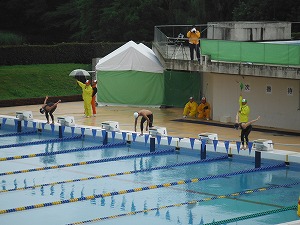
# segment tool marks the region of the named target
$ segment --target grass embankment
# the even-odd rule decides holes
[[[81,90],[76,83],[75,78],[69,76],[70,72],[76,69],[80,69],[91,70],[91,65],[83,64],[41,64],[37,65],[26,65],[4,66],[0,66],[0,100],[8,100],[24,98],[36,98],[48,96],[68,96],[77,95],[81,94]]]

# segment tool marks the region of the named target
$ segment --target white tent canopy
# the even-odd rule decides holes
[[[125,44],[109,54],[99,60],[96,66],[96,71],[126,71],[130,70],[157,73],[163,73],[164,68],[159,61],[152,50],[143,44],[142,43],[138,44],[132,41],[130,41]]]

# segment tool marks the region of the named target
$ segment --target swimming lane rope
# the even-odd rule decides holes
[[[31,154],[14,156],[1,158],[0,157],[0,161],[4,161],[20,159],[38,157],[43,156],[47,156],[54,155],[70,153],[75,152],[81,151],[94,150],[98,149],[115,147],[119,146],[126,145],[126,142],[120,142],[116,143],[111,143],[103,145],[86,147],[73,149],[56,151],[55,152],[51,152]]]
[[[290,206],[277,209],[271,210],[266,211],[252,214],[238,217],[224,220],[211,222],[212,223],[207,223],[204,225],[218,225],[230,223],[253,218],[277,213],[285,211],[294,210],[298,209],[297,208],[297,205],[292,205],[294,206]]]
[[[175,152],[175,150],[176,149],[172,148],[168,150],[163,150],[152,152],[143,153],[131,155],[117,157],[111,158],[106,158],[95,160],[79,162],[66,164],[62,164],[53,166],[43,167],[28,169],[24,170],[12,171],[0,173],[0,177],[1,176],[16,174],[21,173],[25,173],[37,171],[55,169],[69,167],[84,165],[90,164],[94,164],[98,163],[114,161],[127,159],[140,157],[156,155],[169,154]]]
[[[111,192],[109,192],[101,194],[96,194],[88,196],[84,196],[77,198],[68,199],[51,202],[43,203],[15,208],[0,210],[0,214],[4,214],[14,212],[27,210],[44,207],[63,204],[89,200],[99,198],[110,197],[108,196],[122,195],[128,193],[137,192],[167,187],[191,183],[196,183],[201,181],[219,178],[222,178],[230,176],[244,174],[254,172],[269,170],[278,168],[283,167],[285,167],[285,162],[280,164],[263,167],[244,170],[234,172],[230,173],[215,175],[205,177],[182,180],[175,182],[167,183],[156,185],[152,185],[144,187],[140,187],[132,189],[123,190]],[[239,195],[239,193],[235,193],[233,196]],[[273,186],[269,188],[274,188]],[[259,190],[261,189],[256,189]],[[226,197],[225,195],[224,198]]]
[[[34,134],[38,132],[36,131],[27,131],[25,132],[17,132],[4,134],[0,135],[0,138],[3,137],[18,136],[25,135]]]
[[[13,144],[5,145],[0,145],[0,148],[8,148],[24,146],[33,145],[37,145],[47,143],[51,143],[64,141],[78,139],[82,137],[82,135],[76,135],[78,136],[71,137],[67,137],[51,139],[44,140],[38,141],[29,142]]]
[[[193,161],[180,163],[163,166],[155,167],[147,169],[134,170],[130,171],[121,172],[112,174],[103,175],[88,177],[78,179],[68,180],[43,184],[29,186],[4,190],[0,190],[0,193],[4,192],[8,192],[20,190],[24,190],[34,188],[49,186],[52,186],[60,184],[76,182],[90,180],[98,179],[123,175],[134,174],[142,172],[147,172],[156,170],[167,169],[175,167],[190,165],[195,164],[208,162],[220,160],[229,158],[226,154],[225,156],[222,156],[214,158]]]
[[[215,196],[210,198],[206,198],[197,200],[193,200],[188,202],[178,203],[170,205],[163,206],[147,209],[136,211],[131,211],[127,213],[120,214],[109,216],[82,221],[71,223],[66,225],[76,225],[94,222],[110,219],[121,218],[119,217],[129,216],[141,213],[146,213],[151,211],[155,211],[168,208],[184,206],[185,205],[194,204],[202,202],[206,202],[211,200],[215,200],[225,198],[230,198],[243,195],[250,194],[257,192],[260,192],[269,190],[277,188],[281,188],[288,187],[299,184],[300,182],[297,182],[289,184],[272,186],[273,187],[266,187],[250,190],[234,193],[223,195]],[[292,210],[296,209],[297,205],[292,206],[284,207],[278,209],[266,211],[244,216],[229,219],[210,223],[206,223],[205,225],[212,225],[225,224],[238,221],[266,215],[280,212],[285,211]]]

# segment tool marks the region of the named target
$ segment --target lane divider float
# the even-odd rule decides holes
[[[117,157],[111,158],[106,158],[95,160],[78,162],[74,163],[63,164],[45,167],[43,167],[28,169],[24,170],[12,171],[0,173],[0,176],[10,175],[22,173],[26,173],[30,172],[46,170],[55,169],[61,168],[78,166],[92,164],[107,162],[121,160],[140,157],[156,155],[170,154],[175,152],[175,150],[176,149],[172,148],[168,150],[163,150],[152,152],[143,153],[131,155]],[[113,143],[109,145],[112,145],[113,147]]]
[[[275,169],[282,167],[285,167],[285,163],[263,167],[244,170],[223,174],[209,176],[200,178],[196,178],[167,183],[156,185],[152,185],[144,187],[140,187],[131,189],[109,192],[101,194],[96,194],[88,196],[82,196],[78,198],[74,198],[62,200],[51,202],[43,203],[32,205],[19,207],[15,208],[0,210],[0,214],[4,214],[8,213],[21,211],[51,206],[64,204],[68,203],[72,203],[100,198],[108,197],[110,196],[121,195],[134,192],[138,192],[147,190],[151,190],[161,188],[168,187],[185,184],[192,183],[196,183],[201,181],[219,178],[222,178],[230,176],[243,174],[255,172],[265,171]],[[239,193],[235,193],[235,195],[239,195]],[[270,189],[275,187],[273,185]],[[262,188],[265,189],[267,188]]]
[[[266,211],[252,214],[238,217],[224,220],[211,222],[212,223],[206,223],[203,225],[220,225],[235,222],[249,219],[263,216],[277,213],[291,210],[295,210],[297,206],[295,205],[291,206],[290,206],[277,209],[271,210]]]
[[[168,208],[177,207],[204,202],[225,198],[230,198],[238,196],[252,194],[258,192],[266,191],[268,190],[280,188],[284,188],[299,184],[300,182],[296,182],[296,183],[266,187],[259,188],[251,190],[242,191],[237,193],[233,193],[224,195],[215,196],[210,198],[206,198],[197,200],[192,200],[187,202],[179,203],[163,206],[137,211],[131,211],[127,213],[125,213],[109,216],[82,221],[80,221],[68,224],[66,225],[76,225],[89,223],[106,220],[109,219],[113,219],[121,217],[134,215],[142,213],[146,213],[151,211],[155,211]],[[206,225],[210,225],[225,224],[248,219],[261,216],[280,212],[285,211],[297,209],[295,204],[294,206],[284,207],[278,209],[266,211],[244,216],[233,218],[215,222],[209,223],[204,224]]]
[[[26,135],[35,134],[38,132],[36,131],[28,131],[24,132],[16,132],[12,133],[2,134],[1,133],[0,138],[3,137],[5,137],[17,136]]]
[[[78,136],[71,137],[67,137],[51,139],[44,140],[31,142],[27,142],[14,144],[2,145],[0,145],[0,148],[7,148],[18,147],[32,145],[37,145],[47,143],[61,142],[64,141],[78,139],[82,137],[82,135],[76,135]]]
[[[80,151],[95,150],[105,148],[117,147],[118,146],[126,145],[126,142],[119,142],[117,143],[105,144],[97,146],[93,146],[81,148],[71,149],[67,150],[63,150],[52,152],[41,153],[22,155],[8,157],[0,158],[0,161],[6,161],[20,159],[31,158],[35,157],[46,156],[62,154],[71,153]]]
[[[190,165],[195,164],[203,163],[221,160],[223,159],[227,159],[229,157],[226,155],[214,158],[193,161],[180,163],[163,166],[156,167],[145,169],[135,170],[122,172],[104,175],[101,175],[89,177],[75,179],[62,181],[49,183],[36,185],[29,186],[17,188],[2,190],[0,190],[0,193],[15,191],[30,189],[42,187],[51,186],[68,183],[83,181],[98,179],[117,176],[124,175],[134,174],[142,172],[148,172],[158,170],[167,169],[175,167]]]

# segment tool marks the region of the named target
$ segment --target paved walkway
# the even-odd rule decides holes
[[[225,127],[219,126],[224,124],[215,121],[211,121],[209,125],[205,120],[201,124],[197,123],[189,123],[192,122],[200,122],[200,119],[190,119],[185,122],[176,122],[176,120],[182,119],[182,108],[150,108],[154,115],[154,125],[157,126],[166,127],[169,136],[178,137],[183,137],[198,138],[198,134],[206,132],[217,133],[219,140],[225,140],[238,141],[239,139],[240,131],[234,130],[233,126]],[[101,106],[97,107],[97,116],[90,118],[83,118],[83,101],[78,102],[72,102],[60,103],[57,109],[54,113],[55,117],[65,115],[74,116],[76,124],[101,127],[101,122],[108,121],[115,121],[119,122],[120,128],[122,130],[134,130],[134,123],[133,112],[137,111],[142,108],[119,106]],[[278,133],[274,131],[261,132],[257,131],[252,131],[249,137],[251,141],[258,139],[265,139],[273,141],[275,149],[287,150],[296,152],[300,152],[300,135],[292,135]],[[15,111],[32,111],[35,119],[45,120],[44,115],[40,114],[39,109],[42,105],[28,105],[24,106],[4,107],[0,108],[0,115],[4,115],[15,116]],[[218,126],[211,125],[212,122]],[[255,128],[260,126],[254,125]]]

